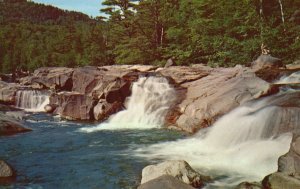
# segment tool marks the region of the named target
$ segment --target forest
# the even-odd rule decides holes
[[[161,0],[105,0],[102,4],[104,8],[99,10],[107,16],[92,18],[82,13],[61,10],[57,8],[24,0],[1,0],[0,5],[0,72],[9,73],[19,69],[32,71],[37,68],[47,66],[58,66],[75,67],[88,65],[99,66],[117,64],[142,64],[163,65],[170,57],[177,65],[206,64],[215,67],[219,66],[228,67],[239,64],[247,65],[258,57],[261,53],[262,44],[269,50],[271,55],[282,59],[286,65],[300,59],[300,0]]]

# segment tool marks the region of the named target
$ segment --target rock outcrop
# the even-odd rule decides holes
[[[176,121],[176,125],[182,129],[189,132],[196,132],[198,129],[209,126],[218,118],[238,106],[250,100],[258,98],[272,92],[272,88],[269,83],[259,78],[249,69],[241,67],[236,67],[234,68],[223,68],[215,69],[206,76],[191,82],[183,83],[181,86],[187,89],[184,100],[178,105],[178,110],[181,114]]]
[[[59,90],[70,91],[72,88],[73,84],[71,78],[71,77],[73,73],[73,68],[57,67],[52,67],[50,68],[46,67],[45,67],[35,70],[32,76],[25,77],[20,79],[20,83],[23,85],[29,85],[34,87],[32,88],[46,88]]]
[[[92,120],[93,118],[93,108],[96,102],[92,98],[92,97],[82,94],[74,92],[60,92],[60,93],[50,96],[50,105],[54,107],[56,106],[57,107],[54,112],[54,113],[58,114],[67,119],[72,120]]]
[[[31,131],[31,129],[25,127],[19,122],[13,118],[6,115],[2,113],[0,113],[0,136],[3,135],[11,135],[19,133]]]
[[[168,161],[155,165],[150,165],[144,168],[142,172],[142,177],[141,184],[143,184],[147,182],[157,178],[161,176],[166,175],[172,176],[181,181],[187,184],[195,187],[199,187],[203,186],[205,182],[209,182],[210,178],[206,176],[204,176],[192,169],[188,163],[182,160],[170,160],[172,161]]]

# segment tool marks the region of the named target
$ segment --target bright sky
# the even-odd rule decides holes
[[[103,0],[33,0],[34,2],[46,4],[61,8],[61,9],[79,11],[77,12],[82,12],[90,16],[91,16],[95,17],[100,15],[101,4]]]

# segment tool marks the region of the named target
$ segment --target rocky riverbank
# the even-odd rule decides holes
[[[46,109],[48,111],[70,120],[95,120],[102,121],[106,119],[111,115],[123,109],[125,100],[131,93],[130,88],[133,82],[142,76],[153,75],[166,77],[177,91],[177,103],[172,106],[166,118],[166,125],[182,130],[193,133],[201,128],[209,126],[213,123],[221,116],[238,106],[250,100],[255,99],[272,94],[278,91],[279,88],[263,79],[277,78],[287,70],[280,69],[280,60],[274,59],[260,58],[252,68],[237,66],[233,68],[211,68],[203,65],[185,66],[173,66],[165,68],[160,68],[153,66],[110,66],[98,67],[66,68],[62,67],[52,68],[41,68],[35,71],[32,75],[18,79],[16,83],[8,83],[4,81],[0,81],[0,102],[7,104],[16,104],[16,97],[17,91],[30,89],[35,90],[51,90],[50,102]]]
[[[176,91],[177,97],[176,103],[172,105],[165,119],[165,126],[171,128],[185,131],[193,134],[200,129],[210,126],[219,118],[235,108],[252,100],[278,93],[280,87],[284,87],[285,83],[274,84],[275,80],[288,73],[299,71],[297,66],[282,67],[281,60],[263,55],[253,62],[252,67],[237,66],[233,68],[211,68],[203,65],[183,66],[173,66],[162,68],[154,66],[116,66],[69,68],[62,67],[37,69],[32,75],[21,78],[12,83],[7,80],[0,81],[0,102],[7,105],[16,105],[18,91],[30,90],[49,91],[50,95],[49,103],[45,108],[46,112],[59,115],[63,118],[71,120],[85,120],[102,122],[125,107],[126,98],[131,95],[131,86],[139,77],[148,76],[161,76],[166,78]],[[300,92],[288,94],[278,95],[275,101],[272,97],[266,99],[270,105],[278,108],[277,113],[274,117],[274,123],[280,126],[271,131],[269,135],[293,131],[294,137],[290,151],[279,159],[279,167],[278,172],[266,177],[261,184],[254,183],[243,183],[237,187],[243,188],[254,187],[269,188],[276,188],[283,182],[295,179],[295,187],[299,181],[299,174],[298,165],[300,161],[298,150],[300,107]],[[0,126],[0,134],[14,134],[5,130],[7,128],[20,132],[30,131],[24,127],[16,120],[10,117],[15,114],[10,115],[1,113]],[[160,175],[154,172],[156,176],[147,180],[155,185],[160,182],[164,183],[165,179],[159,178],[165,176],[164,171]],[[210,179],[197,179],[199,184],[184,182],[197,187],[204,185]],[[171,183],[178,183],[172,177],[178,177],[174,174],[167,174]],[[145,180],[140,188],[148,188]],[[180,181],[190,177],[186,176]],[[297,82],[293,87],[297,87]],[[153,179],[158,180],[153,183]],[[288,187],[293,188],[293,184]]]

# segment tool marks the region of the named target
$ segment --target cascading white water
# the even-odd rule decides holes
[[[282,77],[278,82],[275,83],[278,84],[293,84],[300,83],[300,71],[296,72],[291,74],[292,75]]]
[[[155,128],[159,127],[163,125],[165,116],[170,106],[174,101],[176,99],[175,90],[171,88],[166,78],[160,77],[141,77],[137,82],[133,83],[132,90],[132,95],[127,101],[126,105],[126,109],[118,113],[110,118],[107,122],[95,127],[87,128],[83,128],[80,130],[87,132],[91,132],[99,130],[108,129],[144,129]]]
[[[201,131],[192,137],[172,142],[166,142],[145,147],[135,150],[136,155],[144,158],[155,159],[183,159],[187,161],[194,167],[208,174],[217,178],[222,178],[213,183],[208,185],[207,188],[231,188],[243,181],[258,181],[262,180],[264,176],[277,171],[277,164],[278,158],[289,150],[292,134],[287,133],[277,136],[273,136],[273,130],[279,127],[282,122],[281,118],[276,119],[281,107],[271,104],[272,100],[276,100],[277,96],[273,96],[251,102],[237,108],[221,118],[211,127]],[[297,72],[287,77],[282,78],[280,82],[289,83],[299,83],[299,73]]]
[[[44,108],[48,103],[49,105],[49,95],[47,91],[29,90],[21,90],[16,92],[16,107],[23,109],[27,111],[36,112],[41,112],[45,111]]]

